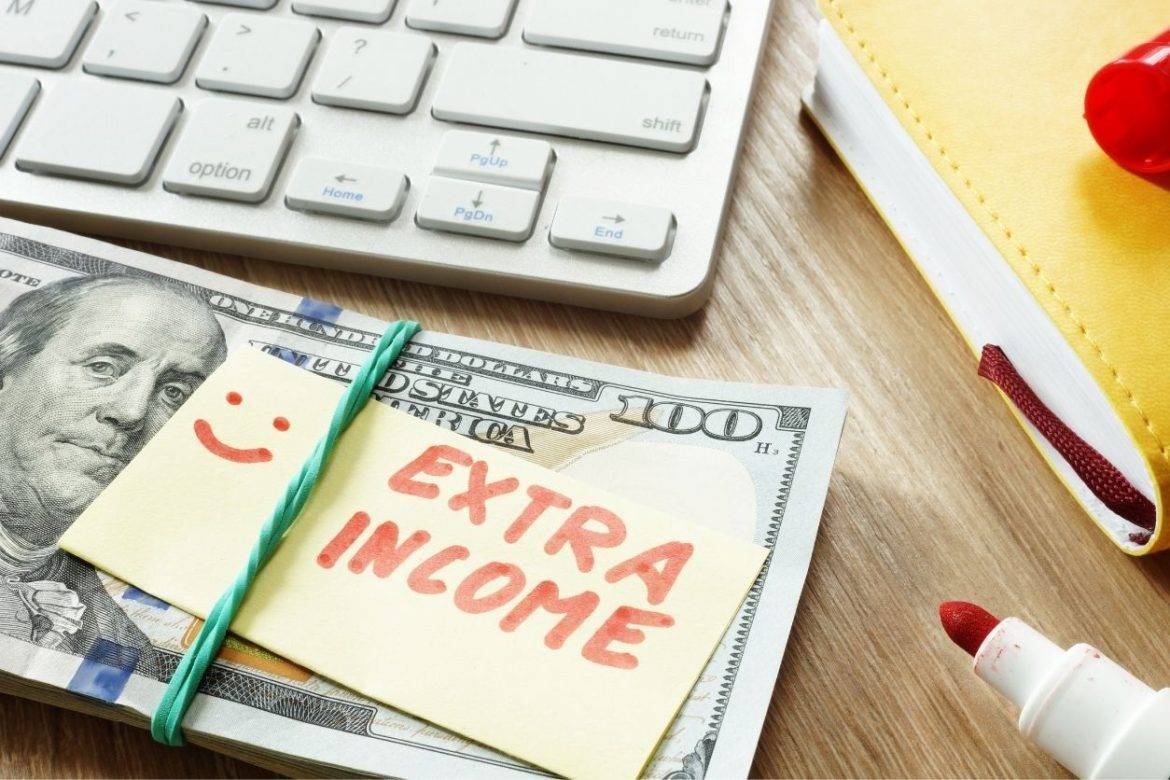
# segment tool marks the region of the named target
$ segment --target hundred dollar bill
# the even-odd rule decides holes
[[[62,552],[55,545],[61,534],[230,351],[256,347],[317,374],[344,382],[356,371],[386,324],[373,318],[100,242],[0,219],[0,689],[144,725],[200,622],[195,618]],[[408,347],[375,391],[379,400],[407,413],[688,519],[768,546],[771,558],[645,771],[652,778],[742,777],[749,769],[809,563],[844,416],[843,392],[672,378],[424,330]],[[184,723],[192,741],[291,772],[346,772],[419,777],[523,777],[543,771],[349,691],[258,648],[230,638]]]

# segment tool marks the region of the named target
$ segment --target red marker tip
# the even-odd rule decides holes
[[[954,643],[966,651],[973,658],[985,639],[1001,620],[975,604],[959,601],[949,601],[941,604],[939,608],[939,615],[943,628]]]

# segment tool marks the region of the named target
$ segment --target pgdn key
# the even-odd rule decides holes
[[[539,192],[432,176],[416,213],[416,223],[423,228],[518,242],[526,240],[532,233],[540,196]]]

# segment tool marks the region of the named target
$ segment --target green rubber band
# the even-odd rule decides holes
[[[389,326],[338,403],[328,429],[299,471],[289,483],[271,515],[265,523],[243,569],[232,584],[217,601],[195,639],[175,671],[151,720],[151,734],[156,741],[174,746],[183,745],[182,722],[206,671],[215,659],[231,624],[251,585],[296,519],[320,478],[340,436],[365,405],[375,387],[406,344],[419,330],[419,324],[400,320]]]

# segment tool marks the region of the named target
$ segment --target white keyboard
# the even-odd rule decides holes
[[[89,231],[665,317],[686,315],[710,295],[715,252],[772,0],[233,0],[215,5],[189,0],[0,0],[0,214]]]

